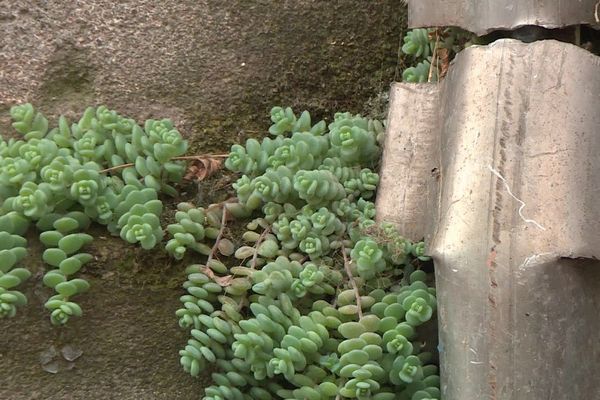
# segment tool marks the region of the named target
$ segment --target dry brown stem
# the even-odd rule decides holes
[[[267,227],[267,228],[263,230],[256,242],[254,247],[255,247],[254,253],[251,262],[251,269],[255,269],[256,267],[256,263],[258,256],[258,250],[260,245],[266,236],[270,231],[270,227]]]
[[[355,294],[357,308],[359,319],[362,319],[363,314],[362,313],[362,309],[359,291],[350,268],[350,262],[346,254],[346,249],[342,246],[342,253],[344,261],[344,268],[348,277]]]
[[[430,69],[428,75],[428,82],[432,82],[434,68],[438,69],[438,55],[439,33],[439,29],[435,29],[435,35],[436,39],[434,48],[432,54],[432,60],[430,65]],[[438,79],[439,81],[439,76]]]
[[[222,213],[221,226],[214,244],[208,257],[207,261],[207,265],[214,257],[218,248],[219,241],[220,241],[224,233],[227,221],[227,210],[223,202]]]
[[[174,161],[195,160],[210,158],[226,158],[230,155],[226,154],[207,154],[205,155],[187,156],[174,157],[170,160]],[[99,171],[99,173],[107,173],[136,165],[133,163],[127,163],[123,164],[104,169]]]

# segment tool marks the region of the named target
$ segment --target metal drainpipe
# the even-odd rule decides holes
[[[392,88],[390,112],[377,205],[380,219],[394,219],[413,240],[426,237],[436,268],[442,387],[443,400],[546,400],[600,399],[600,387],[594,379],[600,357],[600,199],[600,58],[574,45],[548,40],[527,43],[505,38],[486,46],[468,48],[459,54],[441,84],[395,84]],[[457,25],[457,15],[443,16],[438,8],[446,5],[448,10],[467,0],[413,0],[408,7],[435,7],[435,25]],[[534,4],[547,10],[554,4],[568,16],[579,15],[572,2],[532,1],[518,2],[531,20]],[[474,7],[489,13],[507,1],[487,0]],[[569,19],[558,14],[554,22],[557,26]],[[507,20],[501,29],[509,29],[515,25]],[[551,14],[545,13],[546,24],[552,25]]]

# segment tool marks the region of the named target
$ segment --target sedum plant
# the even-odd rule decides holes
[[[42,231],[40,235],[40,240],[47,247],[42,256],[45,263],[54,268],[48,271],[44,276],[43,281],[45,285],[55,290],[57,294],[49,298],[44,307],[51,312],[51,322],[55,325],[64,325],[72,315],[79,317],[83,314],[81,307],[75,302],[71,301],[71,297],[89,290],[89,285],[87,281],[81,278],[69,279],[70,276],[76,273],[88,262],[94,257],[88,253],[80,253],[81,248],[93,241],[93,237],[80,231],[86,229],[90,223],[89,217],[85,213],[73,211],[63,216],[59,214],[50,214],[40,219],[37,224],[38,229]]]
[[[469,46],[478,42],[477,37],[470,33],[454,27],[448,28],[418,28],[409,30],[403,39],[403,44],[400,51],[406,56],[409,66],[405,68],[402,74],[402,80],[406,82],[416,83],[435,82],[439,81],[441,77],[445,76],[449,61],[453,57],[464,48]]]
[[[175,186],[187,172],[181,158],[188,146],[170,120],[148,120],[141,125],[105,107],[87,108],[77,123],[60,116],[56,128],[29,104],[12,107],[13,126],[22,139],[0,140],[0,317],[11,317],[28,301],[18,288],[32,273],[18,264],[26,256],[26,231],[34,224],[45,249],[42,256],[47,268],[42,282],[55,292],[45,303],[52,324],[61,326],[84,313],[76,298],[90,287],[80,272],[93,256],[85,251],[94,239],[86,232],[92,223],[104,225],[111,234],[149,250],[164,242],[166,252],[178,260],[195,258],[187,268],[180,308],[175,312],[180,327],[189,333],[189,339],[179,353],[181,367],[194,378],[209,372],[214,383],[204,389],[204,400],[305,399],[414,400],[439,399],[439,377],[431,354],[425,351],[418,329],[436,318],[436,294],[429,275],[421,268],[428,259],[424,244],[409,241],[391,224],[376,222],[374,199],[379,181],[377,169],[384,126],[382,122],[347,113],[337,113],[329,124],[313,121],[307,110],[297,115],[291,108],[273,107],[268,137],[233,146],[224,166],[240,176],[233,185],[236,196],[220,204],[198,205],[185,202],[178,204],[174,220],[164,230],[160,222],[163,209],[160,194],[176,195]],[[423,32],[412,35],[405,48],[417,57],[427,56],[427,36]]]
[[[34,223],[40,233],[40,239],[46,248],[42,258],[50,268],[43,278],[44,284],[57,292],[45,304],[51,315],[51,323],[62,326],[72,317],[82,316],[82,309],[72,298],[88,289],[89,285],[83,278],[72,278],[91,259],[92,255],[79,251],[94,239],[85,232],[91,222],[107,226],[110,232],[131,243],[138,243],[145,249],[151,249],[163,239],[163,233],[159,219],[162,212],[162,203],[158,197],[159,193],[173,195],[177,193],[172,184],[181,181],[186,165],[176,159],[186,152],[187,144],[170,120],[148,120],[141,126],[131,119],[122,116],[104,106],[87,108],[79,120],[71,123],[63,116],[59,117],[57,126],[52,127],[46,118],[30,104],[14,105],[10,110],[13,127],[20,138],[0,139],[0,224],[6,237],[6,248],[0,250],[0,317],[13,317],[17,306],[25,305],[26,299],[22,294],[12,289],[29,277],[30,271],[13,266],[25,255],[23,238],[28,226]]]
[[[233,146],[224,166],[241,175],[233,186],[237,196],[229,202],[200,207],[185,203],[179,204],[175,223],[169,226],[168,252],[179,260],[190,249],[206,260],[189,266],[180,308],[176,313],[181,327],[189,332],[190,338],[180,353],[180,363],[185,371],[195,377],[210,373],[214,384],[204,389],[204,400],[231,399],[330,399],[419,400],[439,398],[439,377],[431,354],[424,350],[417,328],[435,319],[436,299],[430,276],[422,270],[422,263],[428,261],[423,242],[413,243],[402,236],[392,224],[376,223],[373,199],[379,179],[376,172],[383,129],[383,123],[348,113],[337,113],[329,126],[322,121],[313,125],[309,113],[295,114],[291,108],[275,107],[271,113],[270,137]],[[245,228],[240,232],[229,230],[227,225],[236,218]]]
[[[15,230],[10,228],[10,222],[3,224],[5,230],[0,232],[0,317],[12,317],[16,315],[17,310],[17,306],[24,306],[27,302],[26,297],[19,291],[14,289],[29,278],[31,274],[27,269],[16,266],[18,262],[26,256],[27,252],[26,248],[27,242],[22,236],[9,233]]]

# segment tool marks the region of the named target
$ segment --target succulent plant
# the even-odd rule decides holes
[[[400,382],[409,383],[423,379],[423,372],[421,360],[417,356],[411,355],[407,357],[399,356],[394,361],[390,375],[390,381],[395,384],[400,384]]]
[[[193,204],[187,203],[181,203],[177,206],[178,210],[175,216],[177,223],[171,224],[167,227],[168,233],[174,237],[169,240],[165,248],[175,259],[182,259],[188,247],[202,254],[208,255],[210,248],[202,243],[201,243],[205,237],[205,232],[206,216],[203,208],[196,208]]]
[[[293,127],[296,122],[296,117],[291,108],[273,107],[271,110],[271,120],[273,124],[269,129],[269,133],[273,135],[282,135],[292,131]]]
[[[31,274],[27,269],[16,267],[17,263],[24,258],[27,253],[26,249],[27,241],[21,236],[9,233],[11,231],[0,231],[0,318],[13,317],[16,315],[17,307],[25,305],[28,301],[23,294],[17,290],[12,290],[29,278]]]
[[[80,316],[83,310],[70,298],[87,290],[89,285],[82,279],[67,279],[77,272],[93,257],[86,253],[78,253],[79,248],[91,241],[92,237],[82,232],[89,224],[91,219],[108,226],[110,231],[131,242],[140,242],[145,249],[153,248],[163,237],[159,221],[162,205],[157,196],[158,191],[172,195],[176,190],[168,183],[179,181],[184,174],[184,165],[172,159],[185,153],[188,145],[169,120],[147,120],[143,129],[131,119],[123,117],[103,106],[86,109],[79,121],[70,125],[64,116],[59,117],[58,126],[50,129],[48,120],[30,104],[12,106],[10,112],[15,130],[23,136],[24,140],[0,140],[0,227],[12,235],[24,235],[31,220],[41,232],[40,239],[47,248],[42,255],[44,260],[51,268],[44,277],[44,283],[58,292],[48,300],[45,307],[51,311],[51,323],[61,325],[74,316]],[[24,305],[27,299],[12,288],[29,275],[28,270],[12,267],[25,250],[18,246],[11,250],[3,248],[4,266],[0,299],[3,316],[14,316],[16,306]],[[127,167],[126,162],[135,162],[134,167]]]
[[[403,81],[413,83],[436,82],[439,80],[441,74],[445,74],[445,70],[450,59],[464,48],[469,46],[479,41],[474,35],[458,28],[434,29],[419,28],[409,30],[403,39],[404,44],[401,49],[402,53],[410,57],[409,65],[403,72],[402,77]]]
[[[151,155],[155,157],[158,162],[165,163],[175,157],[183,155],[187,149],[187,142],[183,139],[181,135],[174,127],[172,122],[168,119],[164,119],[159,121],[155,120],[147,120],[144,125],[147,136],[142,136],[141,144],[147,155]]]
[[[432,55],[433,49],[430,34],[434,30],[430,29],[419,28],[408,31],[403,40],[402,52],[405,54],[411,55],[416,58],[426,58]]]
[[[431,69],[431,60],[426,59],[420,62],[416,65],[412,67],[407,68],[403,73],[403,80],[407,82],[414,83],[422,83],[429,82],[429,76]],[[434,68],[432,78],[433,82],[437,81],[437,68]]]
[[[23,184],[16,197],[6,199],[4,203],[3,208],[8,211],[16,211],[26,217],[33,219],[37,219],[50,212],[53,210],[52,197],[52,193],[48,184],[43,183],[37,184],[30,181]]]
[[[25,160],[21,158],[3,157],[0,164],[0,183],[5,191],[12,189],[16,190],[26,182],[33,181],[36,177],[36,173],[32,166]]]
[[[362,239],[356,243],[355,247],[352,250],[351,255],[352,259],[356,262],[358,274],[365,279],[370,279],[374,277],[379,273],[384,271],[386,264],[383,255],[383,251],[375,241],[370,239]]]
[[[337,113],[333,122],[329,125],[331,146],[329,154],[332,157],[339,157],[343,164],[349,166],[363,165],[365,167],[369,167],[377,161],[379,156],[379,148],[377,144],[377,136],[381,128],[379,124],[365,118],[359,115],[353,115],[349,113]]]
[[[130,211],[123,215],[117,223],[122,226],[120,234],[123,239],[130,243],[140,243],[143,249],[151,249],[162,239],[163,233],[158,216],[162,211],[162,203],[158,200],[151,200],[143,204],[135,204]]]
[[[243,208],[254,211],[254,216],[241,236],[243,244],[232,253],[237,261],[232,267],[214,259],[220,248],[231,247],[236,238],[227,239],[207,228],[207,224],[223,234],[222,213],[206,219],[204,239],[216,240],[211,249],[204,248],[209,263],[201,268],[190,268],[182,307],[177,313],[182,327],[192,330],[190,341],[180,354],[183,368],[196,377],[203,369],[218,368],[212,376],[215,384],[206,388],[204,399],[239,398],[333,399],[337,398],[391,400],[399,396],[410,400],[437,396],[436,370],[421,347],[415,328],[433,318],[435,310],[435,290],[427,285],[428,277],[417,265],[428,260],[422,243],[413,244],[401,235],[393,225],[375,222],[375,204],[368,200],[374,196],[379,179],[374,171],[380,152],[378,145],[384,127],[381,123],[348,113],[338,113],[328,127],[322,122],[312,126],[308,112],[297,115],[290,108],[274,107],[272,114],[271,139],[248,140],[245,145],[234,145],[226,164],[227,169],[244,174],[233,184]],[[189,243],[203,240],[186,235]],[[201,230],[189,224],[190,233]],[[176,228],[180,238],[186,228]]]
[[[37,112],[31,104],[27,103],[28,104],[16,105],[10,108],[10,114],[14,122],[12,124],[13,128],[20,133],[24,135],[26,139],[40,139],[46,134],[48,127],[48,121],[41,113]]]
[[[190,335],[179,355],[183,370],[195,377],[210,369],[214,384],[205,388],[204,399],[325,399],[423,400],[439,398],[439,377],[429,355],[423,352],[416,328],[435,318],[436,304],[435,290],[419,263],[430,261],[423,243],[410,243],[393,225],[375,222],[376,210],[372,201],[379,179],[377,171],[383,123],[350,113],[337,113],[329,126],[323,120],[314,124],[308,111],[297,114],[290,108],[274,107],[271,113],[270,139],[250,139],[243,145],[234,145],[224,166],[242,175],[233,185],[238,197],[211,206],[180,202],[169,226],[165,250],[176,259],[184,259],[191,249],[200,260],[187,267],[180,308],[175,312],[180,326]],[[94,238],[85,232],[93,221],[105,225],[112,234],[150,250],[163,240],[161,194],[174,195],[186,168],[179,158],[187,149],[187,143],[170,120],[148,120],[141,124],[106,107],[88,108],[74,124],[61,116],[56,127],[49,129],[47,119],[29,104],[11,108],[15,127],[24,139],[0,140],[0,317],[12,317],[28,300],[16,289],[31,273],[17,265],[26,253],[24,234],[33,221],[46,248],[42,257],[48,268],[42,282],[56,293],[44,303],[53,325],[63,325],[84,313],[76,298],[90,287],[79,275],[93,256],[82,251]],[[416,57],[427,57],[419,36],[411,50]],[[246,220],[243,224],[228,225],[235,219]]]
[[[297,192],[298,196],[302,199],[306,201],[309,205],[316,206],[324,205],[330,202],[341,199],[345,197],[345,192],[342,186],[332,173],[328,171],[318,170],[309,171],[301,170],[296,173],[293,179],[293,187]]]

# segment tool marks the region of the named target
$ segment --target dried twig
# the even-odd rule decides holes
[[[210,210],[215,208],[224,207],[226,203],[233,203],[238,202],[238,198],[236,197],[231,197],[219,203],[210,204],[207,208],[206,206],[206,210]]]
[[[251,262],[251,269],[255,269],[256,267],[256,263],[258,256],[258,250],[260,245],[266,236],[270,231],[270,227],[266,227],[260,235],[255,244],[255,248]]]
[[[430,65],[430,68],[428,76],[428,82],[431,82],[432,80],[434,68],[438,69],[438,63],[437,58],[439,39],[438,29],[436,29],[435,32],[436,39],[435,44],[433,51],[432,57],[432,61]],[[439,81],[439,76],[438,79]]]
[[[226,226],[227,218],[227,211],[223,202],[223,211],[220,229],[217,236],[216,240],[208,256],[206,263],[202,269],[203,273],[207,275],[211,279],[222,286],[229,286],[233,278],[231,275],[223,277],[220,277],[216,275],[209,265],[214,258],[220,241],[223,235]]]
[[[355,293],[357,309],[359,318],[359,320],[362,319],[363,314],[362,313],[362,309],[359,291],[350,268],[351,261],[349,261],[344,247],[342,247],[342,253],[344,261],[344,268]]]
[[[99,171],[99,173],[107,173],[121,169],[126,168],[133,166],[134,166],[134,163],[125,163],[127,164],[123,164],[112,167],[105,169]]]
[[[227,209],[224,205],[224,203],[223,202],[222,213],[222,217],[220,229],[218,233],[217,237],[209,255],[207,261],[207,265],[213,259],[215,254],[218,249],[218,245],[224,233],[227,221]]]
[[[270,231],[270,227],[267,227],[267,228],[263,230],[256,242],[254,247],[255,247],[250,267],[253,271],[256,267],[256,263],[258,255],[258,249],[260,245],[264,239],[268,234]],[[242,295],[238,304],[238,311],[241,310],[244,305],[246,298]]]
[[[184,156],[175,157],[170,160],[196,160],[202,158],[225,158],[229,157],[229,154],[208,154],[204,155]]]
[[[205,154],[207,155],[187,156],[174,157],[170,159],[176,161],[193,160],[197,160],[203,158],[227,158],[230,154]],[[135,165],[135,163],[127,163],[123,164],[104,169],[99,171],[99,173],[107,173],[121,169],[131,167]]]

